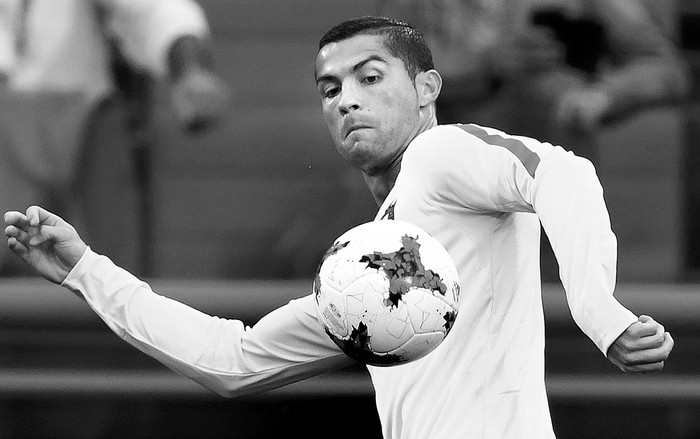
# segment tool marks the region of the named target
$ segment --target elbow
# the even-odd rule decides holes
[[[246,383],[231,376],[223,377],[210,374],[200,374],[196,376],[190,375],[182,375],[186,378],[190,380],[200,387],[199,389],[202,393],[209,394],[213,394],[219,397],[227,399],[232,399],[237,397],[256,393],[258,390],[251,386],[246,385]]]
[[[205,372],[200,370],[198,376],[190,376],[188,377],[208,390],[224,398],[229,399],[259,393],[286,385],[288,381],[281,380],[264,373],[221,373]]]
[[[253,390],[246,391],[244,387],[232,386],[227,384],[222,386],[209,387],[208,389],[219,396],[226,399],[230,399],[255,393]]]
[[[224,376],[216,374],[208,374],[195,377],[188,377],[209,391],[227,399],[231,399],[241,396],[257,393],[263,390],[258,386],[251,382],[250,377],[229,375]]]
[[[207,376],[203,378],[194,378],[195,381],[209,391],[216,394],[221,397],[229,399],[234,398],[244,392],[244,386],[235,380],[224,380],[219,377],[211,375],[213,376]]]

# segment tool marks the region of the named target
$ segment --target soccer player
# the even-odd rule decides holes
[[[616,243],[597,178],[591,163],[557,146],[475,125],[438,126],[434,107],[441,88],[441,77],[434,68],[430,51],[417,31],[407,24],[377,17],[363,17],[338,24],[321,39],[315,67],[316,81],[325,119],[339,154],[360,170],[379,206],[376,220],[402,219],[420,225],[445,245],[458,267],[463,288],[459,314],[449,336],[434,352],[415,362],[389,368],[369,367],[385,438],[554,438],[544,382],[544,324],[538,263],[540,221],[549,235],[561,267],[561,276],[574,320],[608,358],[626,372],[660,371],[674,344],[671,336],[649,316],[636,316],[614,299]],[[6,212],[8,245],[39,273],[79,294],[110,327],[125,340],[180,373],[221,394],[233,396],[272,388],[351,364],[350,360],[329,340],[316,320],[313,295],[306,295],[268,314],[251,328],[241,322],[213,317],[154,293],[148,285],[89,249],[69,223],[35,205],[23,212]]]

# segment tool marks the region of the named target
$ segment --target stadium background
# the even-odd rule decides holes
[[[252,325],[265,311],[307,292],[318,257],[340,232],[373,216],[375,206],[361,179],[337,156],[323,122],[313,80],[313,63],[320,34],[342,19],[375,11],[375,1],[307,0],[200,0],[212,25],[217,69],[235,89],[234,109],[221,127],[194,139],[179,136],[165,106],[155,106],[154,123],[147,137],[151,153],[148,246],[144,255],[147,277],[156,290],[216,315],[240,318]],[[601,134],[606,197],[620,245],[618,298],[629,307],[651,313],[673,333],[677,345],[665,373],[646,377],[622,375],[572,323],[559,283],[548,281],[544,290],[547,324],[548,385],[555,428],[560,438],[700,438],[700,172],[700,106],[696,86],[689,102],[678,107],[652,109]],[[359,366],[259,395],[225,400],[172,373],[116,338],[77,298],[37,278],[0,279],[0,438],[190,438],[349,437],[380,438],[370,382]],[[683,52],[698,79],[700,69],[700,3],[683,0],[679,19]]]

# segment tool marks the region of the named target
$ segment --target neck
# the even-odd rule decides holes
[[[397,156],[388,167],[376,173],[368,173],[363,171],[363,177],[378,206],[382,204],[395,184],[396,179],[400,171],[401,162],[403,154],[412,141],[420,134],[438,125],[433,113],[433,116],[426,119],[425,123],[420,126],[415,135],[413,135],[404,147],[400,155]]]
[[[363,172],[364,180],[373,196],[377,206],[381,206],[384,201],[393,187],[400,170],[400,161],[399,159],[391,169],[384,173],[371,175]]]

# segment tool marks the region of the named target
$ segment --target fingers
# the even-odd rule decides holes
[[[29,227],[37,227],[43,224],[54,226],[64,221],[56,215],[38,206],[31,206],[26,210],[26,214],[18,211],[9,211],[5,213],[4,220],[7,225],[12,225],[26,230]]]
[[[33,205],[28,208],[26,212],[26,216],[29,221],[29,225],[32,226],[37,227],[44,224],[51,226],[55,226],[59,224],[64,222],[60,217],[44,209],[39,206]]]
[[[6,224],[5,233],[8,238],[8,246],[16,248],[19,243],[25,250],[32,246],[38,246],[48,241],[64,239],[69,237],[69,230],[64,226],[68,225],[59,217],[38,206],[32,206],[27,209],[26,214],[15,211],[10,211],[4,214],[4,219]]]
[[[29,233],[28,234],[30,228],[28,219],[23,213],[15,211],[10,211],[5,213],[4,220],[7,226],[4,230],[5,234],[8,239],[7,244],[15,252],[19,245],[26,250],[25,244],[30,240]]]
[[[644,373],[661,371],[665,367],[665,362],[673,348],[675,343],[673,339],[669,333],[665,333],[664,343],[659,348],[637,352],[629,355],[624,364],[619,366],[624,371],[634,373]]]
[[[650,317],[644,315],[639,317],[638,321],[632,324],[627,331],[630,337],[636,339],[641,339],[645,337],[661,337],[665,331],[663,326]]]
[[[30,226],[25,229],[13,226],[7,226],[5,230],[5,234],[8,238],[8,245],[12,247],[10,240],[14,240],[13,243],[18,243],[25,247],[34,247],[39,246],[46,242],[53,241],[67,240],[70,236],[70,232],[66,228],[43,225],[38,227]]]
[[[644,373],[657,372],[663,370],[665,365],[664,361],[653,363],[645,363],[631,366],[627,366],[622,370],[629,373]]]
[[[672,337],[670,333],[666,332],[664,334],[664,342],[662,346],[662,348],[666,350],[667,352],[667,356],[671,354],[670,353],[674,347],[675,345],[675,341]]]
[[[30,206],[26,211],[26,215],[29,222],[30,226],[37,226],[41,223],[40,216],[41,209],[37,206]]]
[[[649,316],[644,322],[639,324],[637,336],[639,337],[636,341],[636,347],[639,349],[652,349],[660,347],[664,342],[665,338],[665,334],[669,334],[665,330],[664,326],[654,320]]]
[[[5,234],[8,238],[8,239],[12,238],[18,241],[24,242],[28,242],[29,238],[29,233],[23,229],[15,226],[10,225],[5,228]]]
[[[675,342],[669,333],[665,331],[664,327],[649,316],[640,316],[638,321],[629,326],[625,332],[615,341],[609,352],[609,357],[613,363],[626,372],[644,373],[662,370],[674,346]]]
[[[33,246],[37,246],[49,241],[53,241],[54,242],[58,241],[67,240],[70,238],[70,232],[66,227],[43,225],[39,228],[39,233],[32,236],[29,241],[29,245]]]
[[[16,254],[24,259],[24,256],[27,254],[28,250],[26,246],[13,237],[9,237],[11,238],[8,238],[8,247]]]
[[[625,355],[625,363],[629,366],[637,368],[641,367],[646,369],[651,366],[651,370],[660,370],[663,366],[664,361],[669,357],[670,353],[673,348],[675,343],[670,334],[666,332],[667,333],[662,334],[662,342],[657,346],[650,348],[639,348],[636,350],[629,352]],[[656,369],[657,365],[661,368]]]
[[[4,214],[4,221],[8,226],[11,225],[18,227],[25,226],[25,227],[29,225],[26,215],[20,212],[16,211],[9,211]]]
[[[20,244],[24,247],[34,246],[39,245],[47,240],[47,237],[41,235],[38,227],[32,227],[23,223],[21,228],[14,226],[7,226],[5,229],[5,234],[8,239],[8,246],[14,250],[13,246]]]
[[[647,315],[640,315],[638,319],[638,321],[644,323],[649,321],[653,321],[653,318]]]

